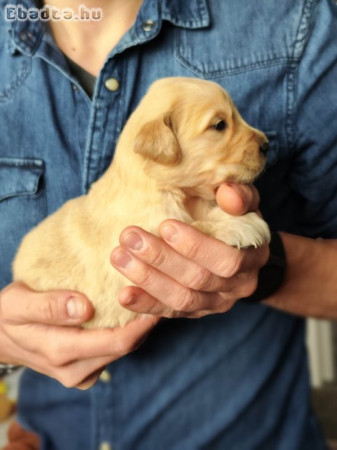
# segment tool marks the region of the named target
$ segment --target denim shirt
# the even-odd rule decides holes
[[[258,182],[262,200],[261,209],[272,228],[313,237],[337,238],[337,6],[333,0],[234,0],[144,0],[135,23],[108,56],[96,82],[93,98],[89,98],[69,70],[66,62],[44,23],[23,21],[6,22],[1,12],[0,27],[0,288],[11,282],[11,262],[21,238],[28,230],[71,198],[86,193],[91,184],[101,176],[112,159],[117,139],[126,120],[153,81],[165,76],[186,76],[215,80],[230,92],[242,115],[250,124],[265,131],[271,141],[267,169]],[[310,388],[302,320],[260,304],[248,305],[239,302],[230,312],[195,320],[164,320],[139,350],[111,364],[107,369],[111,373],[86,392],[65,388],[56,381],[27,369],[22,378],[17,416],[24,426],[39,433],[43,449],[92,450],[102,447],[126,450],[170,449],[307,450],[325,448],[309,400]],[[110,91],[105,84],[111,77],[119,81],[119,89]],[[21,0],[26,8],[34,6],[29,0]]]

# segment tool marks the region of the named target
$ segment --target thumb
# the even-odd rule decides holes
[[[34,291],[22,283],[16,282],[9,285],[0,292],[0,309],[2,321],[6,323],[16,324],[35,323],[40,323],[54,325],[67,325],[72,326],[83,323],[91,318],[94,313],[94,309],[91,303],[84,294],[75,291],[67,290],[62,290],[43,292],[38,292]]]
[[[258,210],[259,202],[259,194],[256,188],[252,185],[248,185],[229,183],[220,185],[216,193],[216,200],[221,209],[222,209],[227,213],[232,215],[237,216],[243,215],[249,212]]]

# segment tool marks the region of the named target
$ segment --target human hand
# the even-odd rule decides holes
[[[94,315],[92,304],[83,294],[68,290],[38,293],[32,290],[22,283],[12,283],[0,292],[0,362],[25,366],[56,379],[66,387],[89,388],[95,383],[106,365],[115,360],[136,349],[145,339],[147,335],[158,320],[152,316],[134,320],[122,328],[91,330],[83,329],[79,326]]]
[[[239,249],[231,247],[216,239],[207,236],[192,226],[171,219],[163,222],[160,226],[159,231],[161,239],[138,227],[132,226],[125,229],[120,236],[120,246],[114,249],[111,255],[111,264],[137,286],[124,287],[119,294],[119,301],[125,307],[136,312],[168,317],[186,317],[197,318],[209,314],[228,312],[238,299],[251,295],[256,290],[259,269],[267,262],[269,255],[269,247]],[[225,184],[219,187],[216,196],[219,206],[229,214],[238,215],[257,210],[259,201],[258,191],[252,186],[247,186]]]

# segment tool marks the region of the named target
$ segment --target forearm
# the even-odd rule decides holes
[[[322,318],[337,319],[337,240],[315,240],[285,233],[281,233],[287,257],[287,266],[285,280],[281,288],[273,295],[265,300],[265,304],[287,312],[302,316],[306,316]]]

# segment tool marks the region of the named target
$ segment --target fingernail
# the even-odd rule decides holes
[[[120,250],[115,256],[114,254],[113,260],[116,265],[122,268],[127,268],[130,263],[131,263],[132,259],[130,255],[122,250]]]
[[[235,183],[230,182],[226,182],[225,184],[232,189],[237,192],[240,193],[242,192],[240,185],[239,185]]]
[[[134,250],[140,250],[142,249],[144,244],[143,240],[139,234],[134,232],[131,232],[127,234],[123,240],[123,244],[124,244],[128,247]]]
[[[82,317],[85,311],[85,305],[83,301],[79,299],[75,298],[70,298],[67,303],[66,308],[67,308],[67,312],[70,318],[78,318]]]
[[[236,191],[239,189],[241,188],[235,183],[231,183],[230,181],[228,181],[224,184],[227,186]]]
[[[176,227],[175,227],[171,225],[165,225],[161,230],[161,234],[162,236],[166,241],[173,242],[177,239],[178,235],[178,231],[177,231]]]

